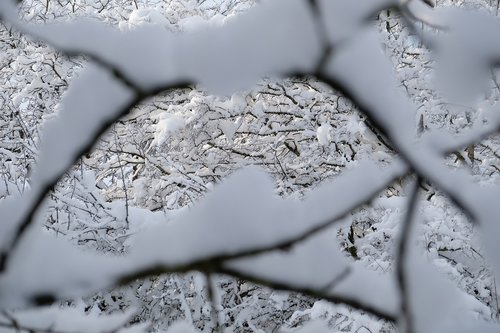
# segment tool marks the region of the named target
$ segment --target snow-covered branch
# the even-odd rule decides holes
[[[412,241],[419,208],[417,192],[426,182],[435,186],[481,227],[486,253],[495,273],[500,276],[500,248],[496,239],[500,233],[499,185],[483,187],[465,170],[452,170],[443,163],[447,154],[499,133],[500,118],[497,105],[480,108],[474,102],[500,52],[494,40],[500,29],[498,18],[459,10],[432,8],[422,1],[372,0],[279,0],[260,4],[222,26],[178,34],[159,26],[145,26],[134,29],[118,30],[107,25],[83,19],[73,23],[33,24],[19,18],[14,1],[0,2],[0,16],[5,24],[71,58],[82,56],[89,61],[84,71],[71,82],[54,117],[44,122],[37,148],[38,157],[27,188],[15,195],[8,193],[0,203],[0,308],[9,309],[51,303],[134,282],[138,279],[168,273],[202,272],[210,276],[207,291],[212,304],[216,304],[212,274],[225,274],[273,288],[294,291],[349,306],[397,323],[404,332],[455,332],[459,329],[445,314],[433,328],[428,325],[422,295],[415,295],[427,284],[414,280],[420,273],[433,291],[443,281],[431,274],[423,276],[415,267],[427,272],[430,268],[414,258]],[[75,164],[99,165],[85,160],[100,137],[122,117],[132,117],[132,110],[149,98],[198,84],[213,93],[226,94],[254,86],[262,77],[307,79],[313,77],[334,89],[357,106],[379,139],[399,156],[384,155],[379,164],[364,160],[331,181],[311,190],[301,200],[276,196],[272,179],[253,166],[237,172],[194,202],[191,208],[168,218],[144,209],[130,209],[126,174],[135,179],[148,164],[169,179],[169,184],[185,184],[171,175],[180,174],[189,179],[192,190],[200,195],[213,185],[206,185],[189,170],[176,166],[171,158],[148,158],[148,153],[190,122],[173,114],[159,118],[146,148],[140,141],[101,150],[116,157],[107,169],[119,169],[126,208],[125,231],[137,220],[148,221],[149,227],[119,236],[126,239],[128,253],[114,257],[87,253],[41,231],[40,225],[45,225],[44,200]],[[299,158],[302,152],[294,132],[304,132],[319,143],[324,154],[333,141],[329,101],[304,102],[318,90],[309,84],[304,95],[285,85],[268,83],[258,94],[249,94],[244,101],[219,102],[204,107],[206,116],[191,139],[195,147],[268,163],[272,160],[283,179],[291,178],[283,159],[289,154]],[[372,17],[382,12],[398,11],[414,30],[416,20],[429,28],[416,34],[437,54],[437,73],[444,84],[444,94],[456,103],[480,109],[474,123],[458,136],[435,131],[422,132],[425,126],[414,123],[420,111],[399,86],[392,62],[383,48]],[[380,274],[347,260],[333,240],[332,229],[395,182],[400,182],[411,173],[418,179],[408,197],[408,205],[395,253],[395,272]],[[241,143],[248,137],[272,136],[281,137],[256,153],[223,145],[242,137]],[[59,330],[59,326],[23,326],[7,312],[0,318],[0,326],[23,330]],[[252,115],[258,126],[249,126],[235,110],[245,103],[253,103]],[[343,155],[342,144],[350,151],[349,163],[355,160],[356,151],[346,137],[335,141],[335,151]],[[102,174],[99,181],[90,179],[81,171],[81,178],[91,186],[113,183]],[[286,126],[297,122],[318,124],[316,132]],[[267,110],[258,99],[263,95],[274,97],[273,111]],[[351,225],[351,255],[356,258],[354,231]],[[54,61],[46,64],[62,79]],[[322,163],[338,168],[346,166],[329,160]],[[16,159],[14,150],[4,149],[10,160]],[[273,114],[286,119],[274,122],[266,118]],[[183,311],[190,315],[189,302],[184,298]],[[97,216],[86,203],[80,209]],[[204,105],[198,96],[190,107]],[[90,200],[105,206],[94,193]],[[474,163],[474,147],[468,157]],[[115,130],[115,141],[122,134]],[[313,121],[310,114],[320,112]],[[206,174],[214,176],[216,167]],[[338,97],[335,108],[342,106]],[[212,318],[217,328],[218,317]],[[22,126],[22,133],[30,133]],[[166,111],[176,108],[171,104]]]

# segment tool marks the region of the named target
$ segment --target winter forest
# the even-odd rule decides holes
[[[500,20],[500,0],[0,0],[0,333],[343,333],[500,333],[500,301],[496,278],[500,279]]]

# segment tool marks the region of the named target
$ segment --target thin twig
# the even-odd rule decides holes
[[[115,154],[117,157],[120,169],[123,188],[125,200],[125,218],[127,230],[129,227],[129,205],[128,190],[126,184],[124,171],[122,161],[121,163],[120,153]],[[119,147],[119,150],[123,151],[123,148],[120,143],[119,140],[116,130],[116,128],[114,128],[115,143],[117,147],[117,151]]]
[[[218,305],[216,292],[215,288],[216,288],[214,279],[213,278],[212,274],[208,273],[207,275],[206,273],[207,294],[209,301],[211,305],[211,320],[214,326],[214,332],[222,333],[222,326],[220,325],[218,309]]]
[[[401,332],[412,333],[414,332],[413,316],[412,316],[410,304],[410,292],[407,284],[408,280],[406,270],[408,263],[407,257],[406,257],[411,235],[412,227],[417,208],[418,198],[418,194],[422,180],[419,176],[413,185],[412,183],[411,192],[408,198],[408,205],[399,238],[398,247],[397,246],[398,251],[396,261],[396,274],[401,298],[401,302],[400,306],[401,310],[398,320]]]

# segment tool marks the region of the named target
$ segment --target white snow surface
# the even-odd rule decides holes
[[[172,25],[168,19],[157,10],[152,8],[141,8],[133,11],[130,15],[128,20],[129,24],[133,27],[144,25],[149,25],[147,24],[162,26],[170,29]]]
[[[383,170],[371,162],[366,161],[354,169],[312,191],[303,201],[285,200],[274,194],[274,187],[270,178],[257,168],[248,168],[236,173],[208,194],[190,210],[180,214],[172,222],[157,224],[134,236],[129,255],[114,258],[82,252],[67,243],[33,227],[14,253],[6,272],[0,276],[0,307],[22,306],[29,303],[33,296],[51,294],[63,298],[93,291],[109,286],[122,277],[134,272],[161,267],[167,271],[213,257],[238,254],[247,251],[271,247],[286,241],[296,239],[306,232],[328,225],[345,216],[350,210],[382,189],[395,178],[400,176],[407,171],[403,164],[397,161]],[[294,283],[304,285],[311,283],[311,288],[315,288],[327,278],[321,275],[308,282],[309,274],[305,276],[301,273],[294,277]],[[306,250],[305,254],[293,259],[299,267],[308,257]],[[391,301],[379,305],[391,308]],[[353,297],[366,297],[363,295],[353,295]],[[328,270],[323,273],[333,272]]]
[[[245,259],[240,259],[226,264],[231,269],[247,275],[301,289],[319,290],[327,296],[331,295],[342,296],[348,299],[357,300],[366,305],[381,309],[396,316],[399,306],[399,300],[398,291],[395,279],[391,274],[382,274],[367,269],[361,265],[350,262],[340,250],[340,245],[333,241],[336,229],[331,232],[323,232],[316,236],[311,238],[287,251],[276,251]]]
[[[40,148],[40,156],[32,176],[31,189],[27,191],[21,196],[9,198],[0,202],[0,216],[5,217],[2,225],[3,231],[0,235],[0,249],[10,248],[13,236],[18,226],[23,220],[39,193],[44,191],[44,187],[60,177],[74,162],[80,154],[82,149],[91,142],[97,131],[106,123],[115,119],[119,113],[132,100],[133,95],[129,89],[118,81],[109,73],[96,66],[89,66],[86,72],[73,82],[71,87],[64,96],[61,109],[56,117],[52,118],[44,124]]]
[[[416,108],[398,89],[389,60],[384,55],[379,44],[377,34],[371,27],[359,32],[356,38],[338,52],[333,55],[328,65],[328,75],[344,84],[371,116],[379,122],[392,139],[394,145],[404,157],[426,179],[435,184],[446,193],[461,203],[486,232],[485,241],[487,251],[492,259],[500,248],[498,242],[493,239],[500,234],[500,227],[496,218],[500,215],[500,205],[495,203],[500,196],[500,187],[481,187],[465,169],[450,170],[443,164],[441,147],[427,140],[417,141],[414,134],[413,118],[416,113]],[[495,272],[500,275],[500,259],[498,255],[492,262]],[[446,142],[453,140],[449,138]]]
[[[130,31],[119,31],[103,24],[82,20],[69,24],[33,25],[21,23],[10,15],[6,17],[21,30],[39,38],[60,49],[73,52],[91,54],[116,67],[137,85],[146,90],[175,84],[179,82],[199,82],[212,92],[226,94],[254,85],[257,80],[264,76],[273,76],[293,72],[311,72],[320,56],[320,45],[313,16],[305,0],[278,0],[264,3],[250,10],[236,20],[232,20],[222,27],[210,27],[193,33],[182,35],[175,35],[164,28],[152,25],[139,27]],[[0,10],[10,9],[6,6]],[[274,52],[264,52],[270,49]]]
[[[72,308],[61,308],[56,306],[20,311],[15,311],[9,315],[19,323],[35,331],[49,331],[73,333],[85,332],[90,333],[103,333],[112,331],[116,331],[117,333],[146,332],[144,325],[133,325],[126,329],[122,329],[130,320],[134,314],[133,311],[127,311],[123,313],[117,313],[105,316],[102,316],[95,313],[84,314],[83,307],[81,303]],[[5,328],[0,326],[0,333],[13,333],[19,331],[14,328]],[[9,322],[9,319],[0,314],[0,322]]]
[[[154,141],[157,145],[161,145],[165,143],[165,142],[171,135],[175,134],[175,132],[184,128],[186,124],[186,120],[182,116],[173,114],[163,113],[161,115],[157,125],[155,127],[156,133],[155,131]]]
[[[375,16],[380,10],[398,5],[400,0],[337,0],[333,1],[329,0],[321,0],[318,2],[323,18],[323,23],[326,29],[329,41],[335,43],[340,43],[350,38],[354,35],[366,25],[367,25],[372,16]]]
[[[421,252],[416,243],[416,239],[420,229],[417,224],[413,229],[412,235],[409,240],[409,252],[405,267],[408,276],[409,298],[410,306],[414,320],[414,324],[417,332],[440,333],[484,332],[494,332],[493,327],[498,331],[498,326],[483,322],[478,318],[480,313],[485,317],[491,315],[489,308],[470,295],[456,288],[453,283],[440,274]]]
[[[0,279],[0,308],[27,306],[34,297],[50,294],[63,298],[93,291],[109,286],[127,274],[159,267],[165,271],[174,270],[211,257],[226,256],[268,247],[293,239],[342,217],[409,169],[397,160],[384,170],[368,162],[311,192],[303,201],[285,200],[275,195],[272,180],[256,168],[242,170],[217,187],[189,211],[184,212],[171,222],[156,225],[138,235],[128,256],[113,258],[82,252],[34,227],[25,235]],[[15,26],[63,50],[91,55],[115,67],[135,85],[143,90],[172,86],[180,82],[199,82],[211,91],[226,94],[252,85],[263,75],[277,76],[293,72],[311,72],[320,56],[320,40],[314,18],[305,0],[279,0],[267,2],[223,27],[211,27],[184,35],[175,35],[153,24],[128,31],[119,31],[87,20],[61,25],[35,26],[17,22],[12,2],[0,2],[0,13]],[[500,275],[499,243],[500,189],[496,187],[480,187],[464,170],[450,171],[441,163],[444,147],[454,140],[450,136],[444,145],[432,145],[431,134],[419,141],[413,134],[416,108],[398,91],[391,64],[382,52],[376,31],[364,22],[379,9],[398,4],[396,0],[322,1],[321,5],[328,39],[336,49],[327,63],[327,75],[343,85],[389,135],[398,151],[415,170],[454,198],[468,210],[481,227],[487,252],[496,274]],[[8,249],[17,225],[46,182],[59,178],[102,125],[115,119],[118,112],[134,98],[134,92],[106,70],[92,64],[74,83],[66,94],[59,115],[46,124],[42,136],[40,158],[33,175],[32,189],[23,196],[2,201],[0,211],[3,220],[0,249]],[[342,294],[393,313],[398,309],[394,281],[345,262],[336,246],[320,235],[295,246],[287,253],[275,252],[250,258],[233,260],[228,267],[257,278],[313,289],[328,287],[331,279],[349,269],[348,274],[328,290],[333,294]],[[483,73],[500,52],[495,33],[499,30],[498,20],[483,20],[483,17],[449,9],[430,13],[411,4],[410,9],[427,19],[447,26],[451,33],[440,36],[445,47],[437,52],[446,64],[442,72],[445,85],[451,95],[473,104],[482,82],[471,74]],[[485,311],[474,299],[459,292],[437,276],[424,260],[414,254],[409,264],[411,301],[415,311],[417,329],[423,332],[496,332],[495,327],[471,320],[470,313]],[[180,122],[169,117],[160,126],[163,138],[181,128]],[[160,22],[160,18],[151,13],[137,11],[131,21]],[[317,132],[317,140],[324,146],[330,141],[327,125],[322,124]],[[234,134],[234,128],[227,122],[221,129],[230,141]],[[192,332],[192,328],[179,324],[177,332]],[[497,113],[490,117],[493,129],[500,119]]]
[[[332,126],[328,123],[322,123],[317,129],[317,134],[316,134],[319,144],[323,146],[328,146],[331,141],[332,137],[331,132],[332,130]]]

